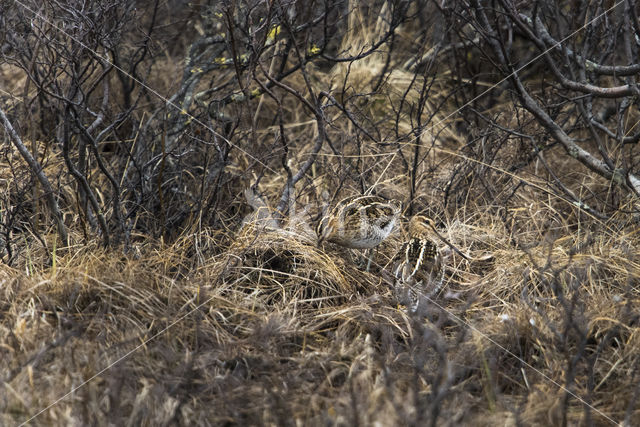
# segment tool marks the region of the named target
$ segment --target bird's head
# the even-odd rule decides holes
[[[421,231],[427,231],[431,234],[433,232],[437,232],[434,220],[430,218],[423,215],[417,215],[412,217],[409,224],[409,228],[410,232],[417,233]]]

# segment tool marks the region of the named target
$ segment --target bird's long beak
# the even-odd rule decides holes
[[[435,227],[431,226],[431,228],[438,237],[446,244],[458,254],[463,258],[468,261],[471,261],[471,259],[452,244],[438,232],[435,228]]]

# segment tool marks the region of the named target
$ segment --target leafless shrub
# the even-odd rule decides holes
[[[637,6],[630,2],[569,7],[551,2],[439,1],[240,0],[199,2],[49,1],[0,2],[0,42],[4,144],[0,160],[0,425],[27,421],[101,425],[114,424],[442,425],[479,424],[637,424],[639,345],[636,156]],[[440,233],[471,258],[449,257],[442,294],[424,301],[415,314],[398,305],[391,273],[409,216],[419,213],[433,216]],[[331,245],[317,245],[313,224],[336,199],[366,192],[402,200],[405,208],[397,230],[376,249],[370,271],[359,268],[360,253]]]

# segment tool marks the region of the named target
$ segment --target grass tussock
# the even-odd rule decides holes
[[[156,119],[141,113],[132,141],[144,141],[144,128],[152,135],[149,147],[114,148],[110,154],[120,183],[136,182],[132,176],[153,177],[121,190],[127,228],[118,244],[105,249],[94,218],[87,218],[76,181],[66,172],[64,158],[54,142],[31,143],[46,175],[56,178],[57,197],[70,235],[69,246],[61,246],[29,169],[7,144],[0,154],[0,214],[12,226],[3,228],[0,270],[0,426],[30,421],[42,425],[382,425],[640,425],[640,237],[635,197],[612,190],[612,183],[584,168],[554,145],[539,154],[504,128],[535,135],[544,129],[503,93],[491,106],[473,105],[497,126],[469,125],[452,112],[478,92],[461,94],[470,82],[436,60],[433,69],[415,63],[429,52],[412,52],[414,30],[425,26],[415,22],[397,27],[393,40],[363,59],[316,65],[310,55],[304,72],[284,75],[283,82],[307,101],[309,85],[336,98],[323,106],[326,141],[313,155],[319,121],[295,95],[274,84],[268,97],[249,79],[246,87],[230,89],[241,67],[215,68],[215,90],[228,91],[206,123],[227,119],[228,147],[204,126],[191,122],[178,129],[189,138],[168,136],[164,124],[153,134]],[[313,230],[323,212],[340,198],[367,192],[403,201],[403,216],[395,232],[373,252],[370,271],[361,252],[318,243]],[[444,290],[433,300],[422,299],[415,313],[401,306],[392,272],[405,239],[407,219],[417,213],[433,217],[443,237],[470,257],[470,262],[454,253],[447,257]],[[390,2],[364,9],[351,2],[341,42],[331,47],[342,55],[358,55],[393,23]],[[105,218],[114,218],[112,185],[94,162],[84,164]],[[148,83],[157,88],[170,88],[183,61],[168,54],[160,63],[172,71],[151,73]],[[317,154],[314,163],[290,191],[289,205],[280,213],[267,203],[281,200],[285,186],[304,163]],[[26,77],[14,68],[2,68],[3,76],[21,87]],[[143,153],[141,162],[118,159],[118,150]],[[562,169],[564,190],[558,190],[552,171]],[[590,200],[592,211],[576,203],[571,195]],[[169,155],[155,146],[170,140],[174,145]],[[240,93],[260,93],[255,99],[237,101]],[[291,52],[280,67],[285,70],[297,56]],[[184,92],[206,90],[204,80]],[[262,68],[278,69],[273,55]],[[199,69],[184,74],[213,73]],[[465,83],[454,90],[452,80]]]
[[[360,269],[356,255],[333,247],[322,248],[288,229],[269,229],[259,222],[249,222],[237,231],[232,244],[209,257],[208,252],[220,237],[215,233],[183,236],[171,245],[142,246],[127,257],[97,247],[61,250],[52,266],[42,267],[48,261],[35,249],[27,273],[3,266],[2,370],[5,389],[3,424],[12,424],[33,414],[33,407],[43,408],[74,387],[90,381],[42,415],[50,420],[137,423],[190,423],[261,422],[280,425],[293,421],[317,424],[381,423],[385,425],[426,422],[434,418],[453,423],[520,422],[533,425],[586,422],[605,423],[607,419],[593,409],[587,413],[575,396],[589,396],[589,404],[610,416],[637,418],[638,412],[628,410],[637,396],[636,365],[640,343],[636,305],[640,299],[635,282],[639,267],[631,250],[636,237],[595,231],[581,239],[568,231],[556,230],[555,240],[540,234],[529,246],[515,247],[509,236],[490,215],[476,216],[473,224],[454,219],[442,232],[473,258],[470,264],[454,258],[448,267],[446,294],[413,316],[397,305],[390,280],[384,272],[385,254],[378,254],[371,274]],[[391,249],[403,239],[399,231],[386,243]]]

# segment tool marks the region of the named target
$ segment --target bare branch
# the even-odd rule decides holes
[[[60,211],[51,185],[41,166],[28,150],[15,130],[0,106],[0,119],[5,129],[8,133],[13,143],[29,166],[32,172],[43,187],[44,193],[46,199],[57,226],[59,235],[63,243],[68,245],[68,235],[66,227],[63,222],[62,215]]]

